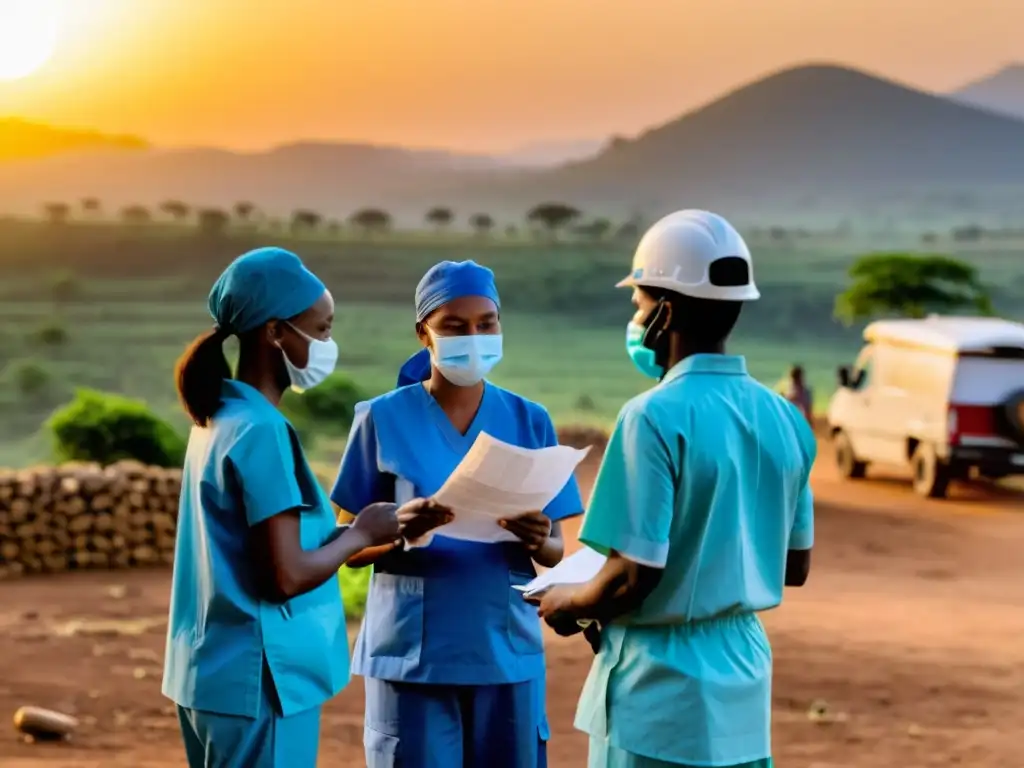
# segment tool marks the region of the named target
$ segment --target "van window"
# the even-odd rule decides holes
[[[850,382],[850,389],[857,391],[866,389],[870,384],[872,373],[874,354],[874,349],[871,345],[863,349],[858,358],[851,373]]]

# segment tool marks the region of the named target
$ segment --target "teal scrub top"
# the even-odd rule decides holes
[[[250,528],[284,511],[300,510],[300,540],[304,549],[318,548],[336,534],[336,520],[332,508],[305,459],[290,423],[260,392],[239,381],[224,382],[221,406],[208,428],[194,428],[190,434],[182,481],[162,693],[182,707],[228,715],[257,717],[265,659],[285,717],[318,706],[341,690],[349,679],[348,645],[345,618],[337,582],[333,578],[311,591],[280,604],[261,600],[255,584],[256,569],[270,567],[254,560]]]
[[[363,676],[398,682],[444,685],[497,685],[540,679],[544,674],[543,638],[536,608],[526,603],[515,587],[526,584],[537,575],[530,552],[520,543],[479,543],[435,535],[428,546],[391,554],[375,563],[361,629],[353,653],[353,672]],[[405,501],[437,492],[482,432],[519,447],[536,448],[558,445],[554,427],[544,407],[487,382],[478,412],[467,433],[461,435],[422,384],[417,383],[395,390],[359,406],[331,499],[346,511],[356,512],[374,501]],[[543,512],[555,522],[581,513],[583,508],[578,485],[573,477]]]
[[[756,613],[776,607],[782,599],[787,551],[811,549],[813,542],[813,501],[808,478],[816,455],[816,440],[806,420],[792,404],[748,376],[742,356],[694,355],[674,366],[657,386],[627,403],[620,413],[600,469],[581,530],[580,541],[602,553],[614,551],[635,562],[663,570],[662,579],[640,608],[609,625],[580,701],[576,727],[629,752],[671,762],[704,766],[737,764],[769,757],[771,652]]]

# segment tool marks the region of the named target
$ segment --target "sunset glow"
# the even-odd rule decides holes
[[[0,0],[0,80],[10,81],[26,77],[34,73],[50,59],[56,47],[60,17],[58,4],[50,0]]]

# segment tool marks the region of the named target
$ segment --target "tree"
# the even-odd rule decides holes
[[[543,203],[536,206],[527,213],[527,221],[533,225],[539,225],[545,228],[551,237],[556,237],[559,230],[580,217],[581,213],[578,209],[564,203]]]
[[[314,231],[319,227],[322,220],[322,215],[314,211],[304,209],[300,209],[293,212],[291,223],[291,230],[293,234],[298,234],[302,232],[310,232]]]
[[[98,198],[92,197],[85,197],[80,202],[80,206],[83,212],[91,216],[97,216],[101,211],[102,207],[101,202]]]
[[[175,220],[176,222],[181,223],[187,219],[190,213],[190,206],[181,201],[175,200],[170,200],[161,204],[160,209],[161,211]]]
[[[133,205],[122,208],[121,217],[124,222],[128,224],[148,224],[151,220],[151,215],[148,209],[143,206],[137,205]]]
[[[385,232],[390,229],[392,221],[390,214],[382,209],[371,208],[367,208],[358,211],[350,217],[350,222],[364,231],[365,234],[371,234],[381,232]]]
[[[256,210],[256,207],[253,203],[245,201],[241,201],[236,203],[233,210],[236,218],[243,223],[248,223]]]
[[[974,267],[947,256],[934,254],[877,253],[861,256],[850,267],[848,274],[853,283],[835,299],[835,316],[848,325],[858,320],[880,315],[896,315],[920,319],[932,312],[942,313],[968,308],[987,315],[992,312],[991,300]]]
[[[198,212],[198,225],[200,232],[206,235],[217,236],[221,235],[225,231],[230,220],[229,215],[223,210],[212,208],[203,209]]]
[[[472,214],[469,220],[470,225],[479,236],[485,236],[489,234],[495,225],[494,219],[489,214],[483,213]]]
[[[44,211],[48,221],[52,224],[58,225],[65,224],[70,217],[71,209],[69,205],[65,203],[52,202],[54,203],[47,203],[44,207]]]
[[[439,230],[447,228],[452,222],[454,218],[454,213],[450,208],[442,207],[434,207],[429,210],[426,215],[426,221]]]
[[[603,239],[611,229],[612,225],[608,219],[604,218],[599,218],[575,228],[575,233],[583,237],[596,241]]]

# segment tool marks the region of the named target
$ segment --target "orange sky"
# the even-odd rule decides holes
[[[734,86],[778,67],[809,60],[832,60],[868,68],[922,87],[944,90],[1024,55],[1024,3],[1019,0],[62,0],[67,14],[58,53],[46,68],[22,81],[0,84],[0,111],[54,123],[136,133],[165,145],[207,144],[253,149],[298,138],[349,139],[484,151],[507,149],[534,140],[601,138],[616,132],[630,133],[665,120]]]

